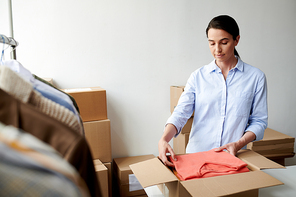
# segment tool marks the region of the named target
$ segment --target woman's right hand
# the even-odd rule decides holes
[[[172,158],[172,159],[176,160],[174,151],[173,150],[169,144],[169,143],[164,140],[161,139],[158,144],[159,153],[159,157],[165,165],[172,167],[174,167],[174,164],[168,160],[166,153],[170,153],[170,154]]]
[[[164,134],[163,135],[159,141],[158,146],[159,153],[159,157],[165,165],[172,167],[174,167],[174,164],[167,159],[167,155],[165,154],[169,153],[171,155],[172,159],[176,160],[174,151],[173,150],[169,144],[168,142],[170,141],[177,132],[177,130],[175,126],[171,124],[167,124],[165,128]]]

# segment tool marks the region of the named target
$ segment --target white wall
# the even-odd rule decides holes
[[[150,154],[158,155],[157,143],[162,134],[164,124],[170,114],[169,109],[169,85],[185,85],[187,79],[192,71],[208,63],[213,59],[209,51],[205,31],[208,22],[215,16],[221,14],[229,14],[237,20],[241,30],[241,39],[238,48],[241,58],[246,62],[259,68],[265,72],[268,81],[269,127],[292,136],[296,137],[295,127],[296,107],[294,103],[296,96],[294,89],[296,82],[296,54],[296,22],[296,0],[272,0],[224,1],[214,0],[208,1],[186,0],[82,0],[78,1],[64,0],[39,1],[33,0],[13,0],[14,29],[15,37],[20,44],[17,50],[17,59],[33,73],[41,77],[52,77],[56,86],[60,88],[71,88],[95,86],[101,86],[107,90],[108,116],[111,121],[112,143],[113,158],[117,157]],[[0,0],[0,21],[2,34],[8,34],[8,22],[6,15],[6,1]],[[288,164],[296,164],[296,158],[286,160]]]

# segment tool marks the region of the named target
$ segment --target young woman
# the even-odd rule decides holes
[[[267,113],[267,87],[265,75],[262,71],[243,62],[240,58],[235,48],[239,42],[240,38],[238,25],[232,17],[225,15],[215,17],[211,20],[206,30],[210,51],[215,59],[209,64],[200,68],[193,72],[188,80],[184,90],[174,111],[167,121],[163,135],[160,140],[158,145],[160,158],[167,166],[173,166],[173,164],[167,160],[166,153],[170,153],[173,159],[175,155],[173,150],[168,142],[175,136],[176,137],[191,116],[194,110],[194,118],[188,144],[186,150],[187,153],[191,153],[210,150],[215,148],[218,151],[227,150],[231,155],[236,155],[237,151],[246,146],[249,142],[262,139],[267,125],[268,114]]]

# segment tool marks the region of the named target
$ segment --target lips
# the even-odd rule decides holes
[[[216,57],[219,58],[223,57],[225,55],[223,54],[216,54]]]

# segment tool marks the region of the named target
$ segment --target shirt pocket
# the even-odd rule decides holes
[[[253,93],[251,92],[235,92],[234,96],[233,97],[233,104],[234,112],[236,116],[249,116],[251,111],[252,102],[253,98]]]

